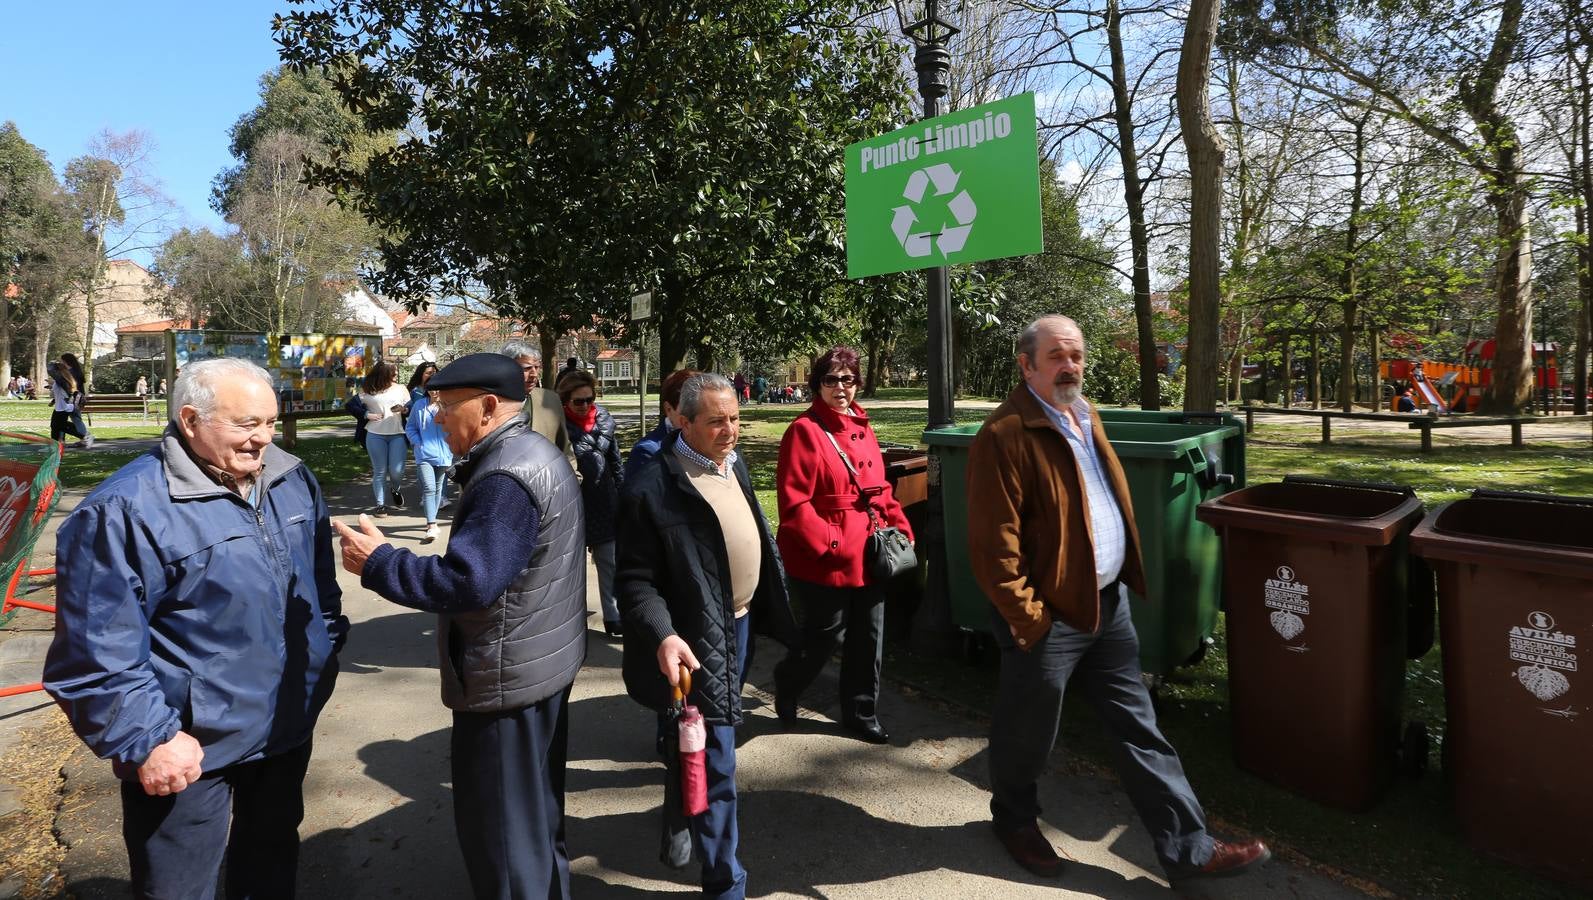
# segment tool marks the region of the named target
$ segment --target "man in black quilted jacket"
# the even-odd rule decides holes
[[[666,441],[655,464],[644,468],[621,498],[616,581],[624,627],[624,679],[630,696],[657,712],[667,708],[682,665],[693,672],[689,701],[700,709],[709,727],[706,754],[709,809],[691,820],[693,847],[701,862],[704,896],[737,900],[746,896],[746,873],[736,857],[735,727],[742,721],[741,688],[753,652],[753,627],[791,647],[799,638],[789,604],[779,555],[752,491],[746,467],[735,451],[739,428],[739,405],[732,384],[721,375],[705,373],[687,379],[680,397],[681,432]]]

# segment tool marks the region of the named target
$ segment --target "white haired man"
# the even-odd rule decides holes
[[[337,656],[350,626],[341,611],[327,508],[315,478],[299,460],[272,445],[278,402],[266,371],[242,359],[213,359],[184,366],[170,399],[171,420],[158,447],[128,463],[90,493],[58,530],[58,621],[45,666],[45,685],[95,755],[111,760],[122,785],[123,828],[135,894],[142,897],[211,897],[225,856],[228,896],[291,897],[294,890],[302,793],[315,722],[336,683]]]

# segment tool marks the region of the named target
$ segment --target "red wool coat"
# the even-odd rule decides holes
[[[777,540],[787,572],[793,578],[830,587],[864,587],[863,551],[871,527],[867,510],[842,460],[823,432],[829,431],[851,459],[865,488],[882,488],[871,502],[884,526],[895,526],[912,538],[910,526],[885,477],[885,463],[865,411],[854,403],[855,416],[845,416],[816,399],[809,411],[795,419],[782,438],[777,470],[779,528]]]

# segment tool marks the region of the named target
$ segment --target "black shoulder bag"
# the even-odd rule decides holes
[[[884,526],[871,500],[881,492],[881,488],[867,489],[860,482],[857,470],[832,433],[820,424],[820,428],[836,450],[846,468],[867,509],[871,527],[864,549],[864,561],[866,573],[874,581],[884,581],[910,570],[917,564],[914,548],[905,533],[893,526]]]

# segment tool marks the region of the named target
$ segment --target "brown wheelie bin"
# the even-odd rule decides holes
[[[1236,761],[1242,768],[1326,805],[1354,810],[1369,808],[1388,786],[1401,761],[1413,773],[1426,766],[1426,727],[1415,722],[1402,736],[1400,715],[1405,660],[1425,654],[1432,641],[1432,582],[1430,573],[1407,555],[1408,534],[1423,515],[1423,505],[1410,489],[1397,486],[1289,477],[1282,482],[1256,485],[1202,503],[1196,515],[1222,535],[1230,701]]]
[[[1459,822],[1470,843],[1481,850],[1593,889],[1593,672],[1589,671],[1593,638],[1593,499],[1479,491],[1441,508],[1412,535],[1413,551],[1430,561],[1437,573],[1447,724],[1443,749],[1445,771],[1452,784]]]

